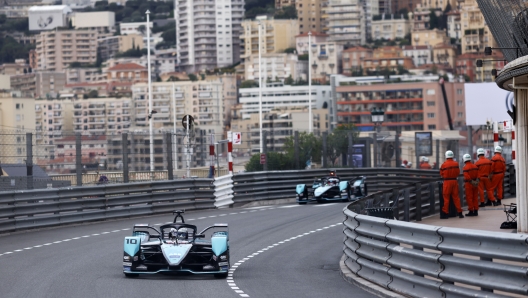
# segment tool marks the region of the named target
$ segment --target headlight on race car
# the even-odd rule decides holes
[[[126,261],[130,261],[130,256],[124,256],[123,260]]]
[[[228,262],[219,262],[218,265],[221,266],[227,266],[228,264]]]
[[[226,255],[222,255],[218,258],[220,258],[220,260],[226,260],[227,258],[227,256]]]

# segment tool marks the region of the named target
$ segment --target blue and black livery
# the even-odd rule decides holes
[[[171,274],[185,273],[192,274],[211,274],[218,278],[226,278],[230,267],[229,250],[229,233],[227,224],[215,224],[206,228],[198,233],[195,225],[185,223],[182,215],[183,211],[175,211],[175,217],[173,223],[162,225],[159,230],[146,224],[135,224],[131,236],[124,237],[123,272],[126,277],[136,277],[142,274],[154,274],[158,273]],[[206,232],[210,235],[206,241]],[[180,218],[181,222],[176,221]]]
[[[367,195],[366,176],[360,176],[354,179],[348,180],[343,180],[338,177],[334,171],[330,171],[329,175],[326,177],[315,179],[310,189],[308,184],[300,184],[296,186],[296,193],[297,203],[301,204],[305,204],[313,201],[318,202],[341,201],[354,201]]]

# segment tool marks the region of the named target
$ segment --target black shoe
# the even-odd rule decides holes
[[[475,216],[474,213],[474,211],[468,211],[470,212],[465,215],[466,216],[468,217]]]
[[[495,201],[497,202],[497,206],[499,205],[503,205],[501,203],[501,201],[502,200],[498,199]]]
[[[492,206],[493,202],[492,204],[492,201],[488,200],[487,201],[485,204],[485,206]]]
[[[497,201],[494,201],[492,202],[493,206],[497,206],[501,204]]]
[[[458,216],[460,218],[464,218],[464,216],[461,211],[460,213],[459,211]]]
[[[441,211],[440,215],[440,219],[448,219],[449,217],[449,215],[448,214]]]
[[[476,211],[473,211],[473,216],[478,216],[478,210],[474,210]]]
[[[481,202],[479,206],[479,207],[483,208],[481,207],[486,207],[486,204],[483,202]]]

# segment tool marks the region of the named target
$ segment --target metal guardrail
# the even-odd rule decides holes
[[[79,223],[135,216],[144,216],[170,212],[176,208],[193,209],[205,209],[214,208],[214,188],[212,184],[213,179],[183,179],[168,181],[157,181],[138,183],[118,184],[52,189],[45,189],[9,192],[0,192],[0,232],[9,232],[26,229],[54,226],[73,223]]]
[[[215,189],[214,195],[215,197],[215,206],[218,208],[227,207],[233,204],[233,184],[232,175],[227,175],[215,179],[214,183]]]
[[[295,196],[295,185],[300,184],[311,184],[315,178],[319,178],[328,174],[328,169],[320,169],[316,170],[288,171],[253,172],[237,174],[233,176],[233,186],[234,196],[233,200],[235,204],[263,200],[286,199],[291,198]],[[432,170],[428,171],[396,168],[359,168],[357,169],[337,169],[337,175],[342,179],[351,179],[360,176],[366,176],[368,189],[369,193],[380,191],[387,191],[414,183],[439,179],[438,171]]]
[[[411,297],[503,297],[507,293],[528,295],[528,236],[505,233],[429,226],[408,222],[421,220],[422,216],[439,213],[440,209],[439,186],[437,181],[428,182],[424,181],[374,193],[348,205],[344,210],[344,243],[345,265],[355,274],[386,288]],[[364,215],[368,207],[393,207],[395,220],[381,218]],[[504,195],[515,195],[515,171],[512,165],[508,165],[504,183]],[[459,176],[460,196],[464,206],[463,178]],[[469,287],[480,287],[481,291],[476,290]]]
[[[528,235],[439,227],[386,219],[357,214],[347,207],[344,211],[345,218],[343,231],[345,235],[344,244],[345,264],[355,274],[387,289],[412,297],[505,297],[502,295],[515,294],[528,295]]]

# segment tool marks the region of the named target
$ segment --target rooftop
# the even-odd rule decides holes
[[[146,68],[145,67],[135,63],[120,63],[122,64],[118,64],[110,68],[109,67],[109,71],[122,70],[146,70]]]
[[[312,37],[313,36],[328,37],[329,35],[323,33],[319,33],[314,31],[310,31],[302,34],[300,34],[295,37],[307,37],[309,32],[310,34],[311,32]]]

